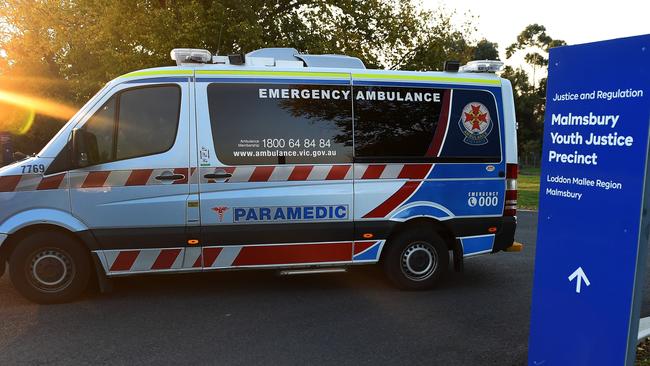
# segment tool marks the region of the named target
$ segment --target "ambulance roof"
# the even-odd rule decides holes
[[[501,78],[492,73],[456,72],[443,72],[435,71],[429,72],[368,69],[335,68],[313,67],[287,68],[238,65],[210,64],[185,64],[180,66],[161,67],[144,69],[128,73],[115,79],[110,83],[121,83],[127,81],[132,82],[141,78],[143,82],[149,81],[143,79],[157,79],[174,77],[219,78],[237,79],[264,78],[300,79],[305,80],[347,80],[351,78],[355,80],[424,83],[461,84],[493,86],[501,86]]]

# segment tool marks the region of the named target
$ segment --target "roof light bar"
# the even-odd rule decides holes
[[[208,50],[200,49],[179,48],[177,49],[173,49],[170,53],[171,59],[175,61],[178,66],[183,64],[194,63],[212,63],[212,54]]]
[[[494,60],[481,60],[479,61],[470,61],[465,65],[460,67],[460,72],[486,73],[494,73],[500,71],[504,64],[503,62]]]

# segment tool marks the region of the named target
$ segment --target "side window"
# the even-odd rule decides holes
[[[349,86],[281,84],[251,84],[213,83],[208,86],[207,92],[212,133],[217,157],[223,164],[232,165],[309,164],[348,163],[352,161],[352,116],[351,91]]]
[[[368,86],[354,86],[355,98],[354,108],[355,122],[355,156],[361,158],[373,158],[424,157],[434,156],[432,146],[442,110],[444,90],[439,89]]]
[[[499,162],[501,154],[498,116],[493,94],[480,90],[439,89],[415,87],[354,86],[355,156],[361,161],[422,161],[445,162]]]
[[[120,92],[107,101],[89,120],[83,127],[91,135],[91,141],[87,141],[90,163],[97,164],[161,153],[170,149],[174,143],[178,126],[181,96],[180,88],[175,85],[159,86],[131,89]]]
[[[180,88],[176,86],[165,86],[161,87],[146,88],[124,91],[120,96],[117,128],[116,161],[135,157],[161,153],[170,149],[175,141],[179,118],[180,104]]]
[[[115,112],[116,97],[114,95],[99,109],[83,127],[87,132],[91,133],[94,137],[91,141],[87,141],[89,156],[89,161],[98,163],[110,161],[114,159],[113,155],[115,116]]]
[[[497,162],[501,160],[500,122],[494,95],[487,91],[477,90],[465,90],[455,89],[453,95],[450,112],[449,126],[440,156],[441,158],[453,161],[458,160],[469,160],[481,162]]]

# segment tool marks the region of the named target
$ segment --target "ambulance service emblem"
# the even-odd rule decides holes
[[[463,108],[460,120],[459,121],[459,126],[465,137],[463,142],[470,145],[485,145],[488,141],[487,136],[489,135],[493,127],[489,112],[486,106],[481,103],[473,102],[468,104]]]
[[[224,206],[219,206],[221,207],[213,207],[212,210],[216,212],[219,218],[219,222],[223,222],[224,217],[225,213],[229,208]]]

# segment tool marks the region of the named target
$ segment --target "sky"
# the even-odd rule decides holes
[[[539,0],[535,1],[523,0],[519,1],[477,0],[421,0],[425,8],[435,10],[441,6],[457,12],[456,21],[463,20],[463,14],[468,11],[479,17],[477,26],[478,30],[477,36],[498,43],[502,61],[505,59],[505,48],[516,41],[516,37],[528,24],[537,23],[545,26],[550,37],[565,40],[569,45],[650,33],[650,0],[611,0],[607,1],[595,0],[590,1],[578,0]],[[505,63],[517,65],[522,61],[520,59]]]

